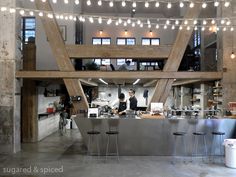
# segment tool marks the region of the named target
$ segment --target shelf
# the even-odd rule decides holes
[[[218,89],[223,87],[221,86],[217,86],[213,87],[213,89]]]

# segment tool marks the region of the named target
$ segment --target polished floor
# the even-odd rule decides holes
[[[55,133],[38,143],[28,144],[22,144],[22,151],[12,156],[0,155],[0,176],[32,176],[30,177],[51,175],[61,177],[236,177],[236,169],[226,168],[220,159],[215,159],[215,163],[208,163],[202,162],[202,159],[196,159],[193,164],[189,158],[184,164],[179,158],[175,164],[171,163],[171,157],[147,156],[130,156],[120,157],[119,163],[116,158],[109,158],[106,162],[104,156],[100,159],[94,158],[87,158],[86,154],[86,150],[82,143],[80,133],[76,130],[67,131],[66,135],[60,137],[59,133]]]

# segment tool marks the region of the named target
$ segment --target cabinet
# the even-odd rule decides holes
[[[220,81],[216,81],[215,84],[215,86],[213,86],[213,103],[216,107],[216,109],[220,109],[221,111],[222,107],[222,87]]]

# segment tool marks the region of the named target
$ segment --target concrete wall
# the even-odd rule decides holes
[[[20,150],[20,84],[22,83],[15,79],[15,71],[20,68],[21,64],[20,59],[21,55],[18,49],[20,43],[17,40],[18,29],[20,29],[20,25],[16,22],[19,17],[14,14],[10,14],[7,12],[1,12],[0,15],[0,50],[0,112],[0,153],[9,153],[16,152]],[[14,0],[0,0],[0,6],[15,6],[17,2]]]

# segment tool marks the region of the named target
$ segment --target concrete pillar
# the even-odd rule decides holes
[[[5,12],[0,12],[0,84],[0,144],[0,153],[11,153],[16,152],[20,150],[20,82],[15,79],[15,74],[16,70],[20,65],[20,55],[17,44],[18,43],[16,35],[17,28],[16,21],[17,17],[16,14],[10,14],[8,10]],[[0,0],[0,6],[13,7],[16,5],[16,0]]]
[[[228,28],[228,30],[224,32],[220,32],[222,33],[222,37],[223,65],[223,70],[225,71],[223,74],[222,84],[223,88],[223,108],[227,108],[228,106],[227,107],[228,102],[236,102],[236,58],[231,60],[230,56],[232,52],[236,53],[236,33],[235,29],[232,33]],[[232,17],[236,15],[236,2],[232,0],[231,4],[232,4],[230,9],[222,7],[222,17]],[[231,22],[235,25],[236,21]]]

